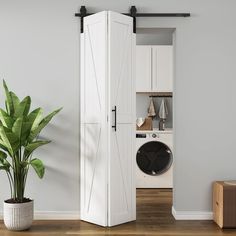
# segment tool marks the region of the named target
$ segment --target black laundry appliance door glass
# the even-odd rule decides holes
[[[137,153],[136,158],[137,164],[140,169],[145,173],[149,175],[153,175],[154,176],[159,175],[164,173],[169,169],[171,165],[173,160],[172,153],[169,147],[163,143],[161,142],[156,141],[152,141],[147,143],[146,143],[140,147]]]

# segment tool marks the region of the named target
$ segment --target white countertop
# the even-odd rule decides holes
[[[173,133],[173,129],[171,128],[167,128],[163,131],[164,130],[160,130],[157,128],[152,129],[154,130],[136,130],[136,133]]]

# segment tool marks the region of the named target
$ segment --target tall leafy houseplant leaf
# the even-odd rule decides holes
[[[20,144],[24,146],[26,140],[30,132],[31,127],[32,123],[24,120],[26,119],[26,118],[22,116],[18,118],[17,119],[14,124],[12,128],[12,132],[18,137]]]
[[[11,166],[9,162],[6,160],[7,156],[7,154],[1,151],[0,152],[0,167],[2,170],[9,171],[10,170],[10,166]]]
[[[59,109],[58,109],[52,112],[44,118],[41,121],[38,125],[39,126],[37,126],[32,130],[31,131],[30,136],[29,134],[28,142],[32,142],[41,131],[51,120],[62,108],[61,108]]]
[[[11,98],[14,110],[15,112],[15,110],[18,106],[20,102],[20,99],[16,96],[14,92],[10,91],[9,94]]]
[[[0,149],[1,149],[9,153],[8,149],[3,140],[0,138]]]
[[[11,192],[11,198],[13,198],[15,202],[23,202],[26,182],[28,174],[29,167],[32,167],[35,171],[39,178],[43,178],[45,171],[45,167],[42,161],[37,158],[33,158],[34,151],[38,148],[49,143],[49,140],[37,140],[39,134],[42,130],[61,109],[57,109],[45,117],[41,117],[43,112],[42,108],[38,108],[30,112],[31,99],[28,95],[21,101],[14,92],[10,91],[9,90],[5,81],[3,81],[3,85],[5,92],[6,98],[5,100],[6,110],[0,108],[0,169],[6,172],[9,181]]]
[[[28,115],[28,117],[27,118],[30,123],[32,123],[31,130],[34,130],[39,124],[42,118],[42,114],[43,112],[42,108],[38,108],[34,110]]]
[[[17,118],[15,122],[14,123],[14,124],[12,128],[12,131],[20,140],[21,138],[23,127],[23,119],[24,119],[22,115],[21,117]]]
[[[18,151],[19,145],[19,140],[17,136],[13,133],[12,134],[11,130],[3,126],[0,126],[0,136],[2,140],[2,145],[6,147],[11,157],[13,157],[16,152]]]
[[[33,167],[39,178],[43,178],[45,172],[45,168],[43,162],[40,160],[36,158],[34,160],[33,158],[30,162],[31,166]]]
[[[26,158],[30,156],[32,152],[38,148],[38,147],[42,146],[51,142],[52,141],[46,140],[36,140],[38,141],[33,141],[33,142],[28,144],[25,148],[24,157]]]
[[[6,159],[7,158],[7,154],[4,152],[0,150],[0,159]]]
[[[7,157],[7,154],[5,152],[1,151],[0,152],[0,164],[3,164]]]
[[[14,119],[7,113],[2,109],[0,107],[0,120],[3,126],[4,126],[10,129],[12,128],[14,121]]]
[[[7,112],[9,115],[13,115],[14,113],[14,106],[12,98],[10,94],[7,86],[5,80],[3,80],[3,84],[5,91],[6,99],[5,103]]]
[[[17,118],[21,116],[26,116],[28,113],[30,108],[31,102],[31,98],[28,96],[24,98],[15,109],[14,117]]]
[[[0,170],[6,170],[4,171],[9,172],[10,168],[10,166],[8,165],[2,165],[1,167],[0,165]]]

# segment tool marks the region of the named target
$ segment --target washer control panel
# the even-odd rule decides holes
[[[152,136],[152,138],[157,138],[157,134],[155,133],[153,133]]]
[[[160,137],[158,133],[151,133],[150,136],[150,138],[157,139]]]
[[[149,138],[158,139],[160,137],[158,133],[136,133],[136,138],[141,138],[142,139]]]
[[[148,136],[145,134],[136,134],[136,138],[146,138]]]

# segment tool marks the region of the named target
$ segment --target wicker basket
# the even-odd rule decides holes
[[[150,117],[146,118],[145,119],[145,120],[142,126],[140,127],[139,128],[136,124],[136,129],[139,130],[153,130],[153,125],[152,118],[148,118]]]

